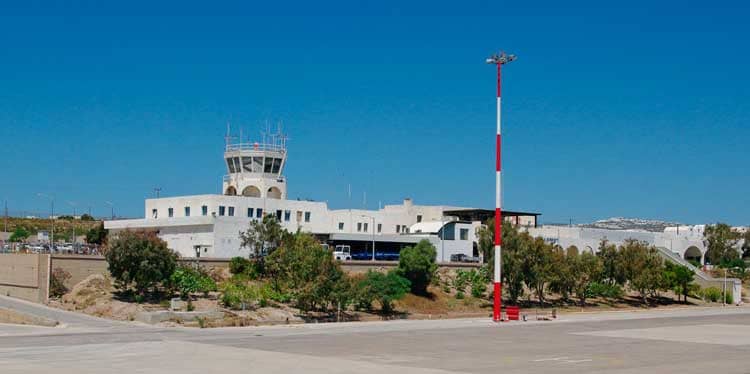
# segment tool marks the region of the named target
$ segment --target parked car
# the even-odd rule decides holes
[[[473,263],[477,263],[481,260],[477,257],[468,256],[464,254],[454,254],[450,256],[450,261],[453,262]]]

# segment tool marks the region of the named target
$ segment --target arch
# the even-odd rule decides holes
[[[684,255],[684,259],[694,264],[696,263],[700,265],[701,264],[702,256],[703,258],[702,253],[698,247],[694,246],[690,246],[685,250]]]
[[[277,199],[281,199],[281,190],[277,187],[270,187],[267,191],[267,196],[268,198]]]
[[[594,254],[594,251],[592,247],[587,245],[583,250],[582,253],[585,252],[587,252],[591,254]]]
[[[573,245],[570,245],[566,250],[566,255],[569,256],[578,256],[579,254],[579,250],[577,246]]]
[[[251,197],[261,197],[261,191],[258,187],[254,186],[251,185],[244,188],[242,192],[242,196]]]
[[[226,188],[225,195],[234,196],[238,195],[237,194],[237,191],[235,187],[234,186],[230,186]]]

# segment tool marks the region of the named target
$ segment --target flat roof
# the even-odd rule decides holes
[[[456,216],[463,220],[474,221],[481,221],[483,222],[490,218],[493,218],[495,214],[495,210],[485,209],[456,209],[443,211],[443,214],[449,216]],[[541,215],[541,213],[503,210],[501,215],[504,217],[532,216],[536,218]]]

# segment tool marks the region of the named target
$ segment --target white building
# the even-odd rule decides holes
[[[287,150],[284,136],[276,135],[268,142],[232,142],[228,136],[224,153],[228,174],[223,177],[222,186],[223,194],[211,194],[149,199],[145,200],[144,219],[105,221],[105,228],[114,234],[124,229],[140,229],[153,230],[175,250],[183,256],[223,257],[246,256],[250,254],[250,248],[240,248],[239,232],[247,229],[250,221],[260,219],[265,215],[274,215],[285,229],[292,231],[300,230],[314,234],[322,241],[331,244],[351,244],[353,258],[372,258],[374,241],[376,257],[394,259],[403,247],[410,246],[423,239],[429,240],[437,247],[437,261],[449,261],[452,254],[464,254],[468,256],[478,256],[476,230],[492,211],[448,206],[417,206],[408,198],[398,205],[387,205],[378,210],[350,209],[330,210],[325,202],[294,200],[287,199],[287,182],[283,173],[287,160]],[[522,225],[535,225],[538,214],[509,212],[506,218]]]
[[[531,236],[539,236],[551,243],[558,244],[564,248],[575,246],[581,251],[588,251],[594,253],[598,250],[599,244],[603,239],[618,245],[629,239],[642,241],[657,247],[663,248],[684,259],[705,264],[705,256],[707,249],[704,243],[704,232],[706,225],[692,225],[688,226],[666,227],[663,232],[654,232],[635,230],[619,230],[588,228],[575,226],[571,227],[561,226],[543,226],[528,229]],[[741,241],[736,248],[741,251]],[[748,255],[740,252],[744,259]],[[740,231],[744,228],[734,228]]]

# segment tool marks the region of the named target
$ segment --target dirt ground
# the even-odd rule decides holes
[[[324,313],[312,313],[302,314],[299,310],[283,304],[274,304],[258,309],[243,311],[226,310],[219,302],[220,294],[215,291],[206,296],[197,296],[192,302],[195,311],[223,311],[225,316],[222,320],[186,322],[184,326],[210,327],[289,324],[311,322],[366,321],[389,319],[441,319],[492,316],[492,301],[489,297],[475,298],[468,294],[458,299],[455,289],[445,293],[446,287],[429,286],[429,296],[420,296],[409,294],[394,303],[395,313],[388,315],[355,311],[349,311],[336,315]],[[60,299],[50,301],[50,306],[115,320],[132,321],[138,312],[147,311],[168,310],[169,301],[137,303],[119,298],[111,279],[102,275],[95,274],[89,276],[74,287]],[[526,298],[519,302],[522,312],[530,316],[551,314],[553,310],[557,313],[592,312],[599,311],[659,308],[666,308],[709,305],[700,300],[690,298],[688,304],[675,302],[675,296],[664,292],[662,297],[644,303],[637,295],[631,294],[617,300],[595,299],[588,300],[585,307],[578,306],[575,300],[565,301],[552,297],[542,306],[532,298]],[[176,325],[178,323],[168,322],[164,326]]]

